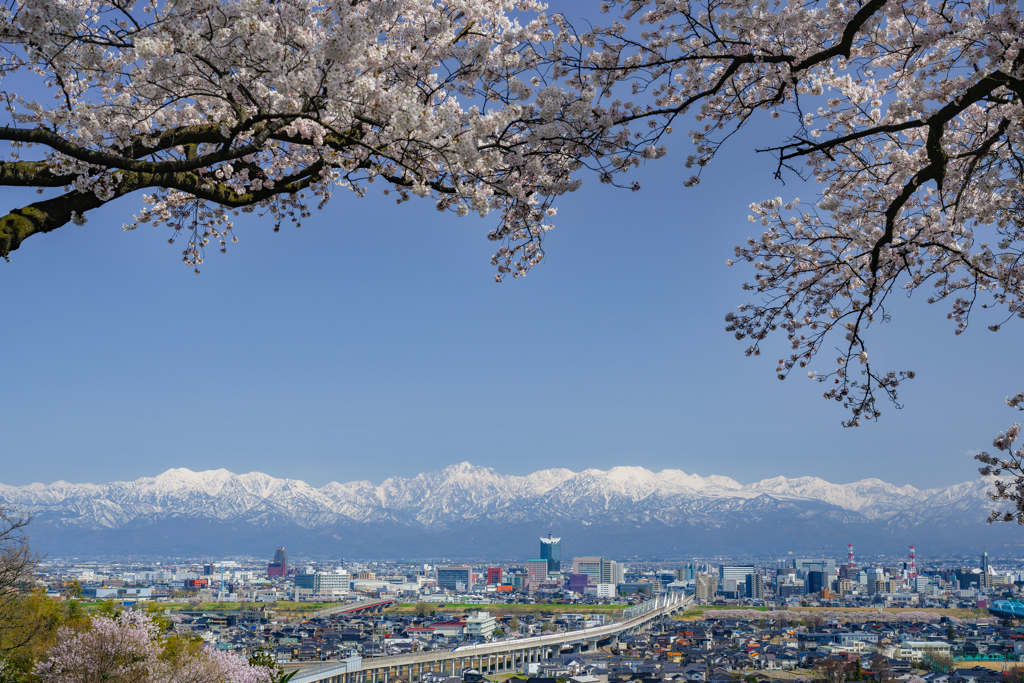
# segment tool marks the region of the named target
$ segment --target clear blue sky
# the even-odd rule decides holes
[[[917,379],[903,386],[904,411],[885,406],[881,422],[843,430],[844,410],[821,399],[820,386],[798,375],[782,383],[774,377],[774,359],[787,352],[781,336],[756,360],[724,328],[724,314],[749,299],[739,286],[753,271],[724,265],[734,245],[759,232],[747,219],[748,203],[777,195],[812,199],[814,190],[772,180],[772,159],[749,151],[766,135],[783,136],[789,129],[767,122],[736,139],[693,190],[682,187],[690,144],[683,129],[672,136],[669,158],[650,163],[638,175],[642,192],[614,191],[586,176],[582,190],[558,201],[557,227],[546,240],[547,261],[523,280],[494,284],[487,231],[494,219],[457,219],[420,200],[400,206],[376,192],[361,200],[342,192],[302,227],[273,234],[270,222],[247,217],[227,255],[211,252],[199,277],[180,263],[180,247],[167,245],[168,231],[147,227],[125,234],[120,227],[142,204],[130,197],[91,214],[88,224],[29,239],[0,270],[5,368],[0,378],[0,483],[101,482],[155,475],[171,467],[253,471],[323,483],[411,475],[466,460],[517,475],[548,467],[605,468],[626,464],[730,476],[745,483],[772,476],[817,476],[839,483],[870,477],[926,488],[976,478],[971,449],[989,448],[993,436],[1016,418],[1001,399],[1024,388],[1017,323],[994,335],[978,322],[957,338],[942,309],[917,297],[872,331],[872,361],[918,371]],[[33,194],[4,188],[5,210],[32,202]]]

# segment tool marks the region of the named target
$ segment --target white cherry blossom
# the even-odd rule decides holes
[[[543,258],[542,237],[552,226],[545,218],[554,198],[579,186],[571,176],[590,149],[575,142],[571,121],[589,114],[591,93],[527,84],[552,78],[552,30],[538,0],[456,0],[444,3],[427,0],[91,0],[10,0],[0,15],[0,41],[4,48],[0,70],[7,121],[0,134],[12,147],[0,169],[0,185],[65,189],[63,194],[14,211],[0,219],[0,255],[7,257],[31,235],[86,220],[89,211],[140,189],[148,189],[146,201],[126,230],[145,224],[170,227],[173,241],[182,236],[184,262],[198,270],[208,246],[226,249],[238,214],[251,211],[271,217],[276,225],[296,223],[342,188],[362,197],[370,183],[381,179],[401,200],[433,196],[439,210],[499,216],[489,237],[502,247],[493,258],[499,277],[521,275]],[[27,78],[49,89],[47,97],[32,99],[20,94]]]
[[[811,371],[810,378],[823,384],[825,397],[850,409],[849,426],[877,417],[876,390],[897,403],[897,387],[914,372],[879,371],[868,358],[865,339],[871,324],[889,319],[887,300],[892,293],[919,293],[931,302],[945,302],[958,335],[981,303],[1000,314],[989,328],[997,331],[1008,318],[1024,315],[1024,28],[1017,2],[858,0],[853,2],[772,0],[617,0],[604,6],[620,15],[606,27],[590,26],[567,53],[561,68],[575,86],[598,93],[590,128],[610,120],[619,135],[645,145],[658,145],[675,124],[696,120],[687,165],[695,172],[684,184],[692,187],[734,131],[762,115],[765,122],[788,115],[791,123],[761,149],[778,157],[777,176],[789,174],[818,182],[822,193],[813,203],[770,199],[751,204],[750,220],[765,230],[736,248],[732,263],[752,266],[751,301],[727,317],[727,330],[750,342],[746,353],[758,356],[765,338],[776,332],[787,336],[791,352],[777,362],[780,379],[807,368],[834,337],[840,348],[831,371]]]

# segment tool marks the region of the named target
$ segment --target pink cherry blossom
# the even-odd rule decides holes
[[[273,678],[269,669],[253,665],[233,654],[204,648],[195,656],[185,655],[175,662],[160,658],[164,646],[158,627],[147,614],[127,609],[114,618],[102,616],[93,617],[89,630],[77,631],[66,628],[60,629],[56,643],[36,669],[43,683],[269,683]]]

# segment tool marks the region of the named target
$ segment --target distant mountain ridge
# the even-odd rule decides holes
[[[525,476],[503,475],[492,469],[463,463],[410,478],[391,477],[376,486],[369,481],[333,482],[317,489],[299,480],[275,478],[258,472],[235,474],[223,469],[201,472],[173,468],[153,478],[105,484],[0,485],[0,502],[33,512],[32,542],[52,555],[126,553],[164,555],[182,553],[267,554],[268,546],[289,545],[310,555],[362,557],[521,557],[536,552],[536,536],[552,528],[565,537],[563,554],[614,554],[607,546],[642,557],[678,557],[716,552],[761,554],[844,548],[849,541],[869,552],[892,552],[916,541],[920,553],[972,551],[984,543],[990,550],[1021,547],[1024,533],[1013,525],[987,525],[989,481],[981,479],[948,487],[923,490],[872,479],[836,485],[815,477],[776,477],[745,486],[725,476],[702,477],[677,470],[651,471],[638,466],[596,470],[545,469]]]

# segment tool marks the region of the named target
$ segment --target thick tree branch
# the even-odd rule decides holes
[[[293,194],[309,187],[319,176],[324,166],[323,161],[318,161],[305,168],[278,180],[271,188],[252,192],[240,192],[221,182],[189,172],[173,173],[149,173],[117,172],[112,175],[113,191],[101,199],[95,192],[74,191],[15,210],[0,218],[0,257],[6,258],[26,239],[36,234],[47,233],[63,226],[89,211],[134,191],[151,187],[175,189],[223,206],[237,208],[255,205],[279,195]]]

